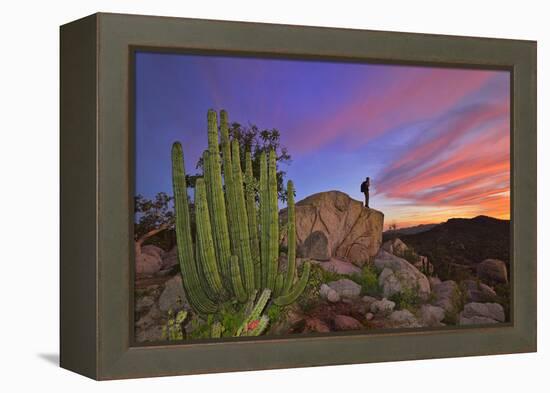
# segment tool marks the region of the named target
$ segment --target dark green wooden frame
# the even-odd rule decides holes
[[[526,41],[370,31],[110,14],[96,14],[61,27],[61,335],[60,362],[63,367],[96,379],[107,379],[388,361],[526,352],[536,351],[536,42]],[[132,239],[133,146],[131,74],[130,60],[135,47],[169,51],[210,51],[251,55],[462,67],[509,69],[512,74],[512,265],[513,291],[512,322],[506,326],[382,332],[366,334],[274,338],[137,347],[132,345]]]

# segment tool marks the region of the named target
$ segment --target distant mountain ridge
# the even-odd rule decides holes
[[[510,220],[504,220],[482,215],[470,219],[460,218],[452,218],[425,231],[409,234],[385,234],[385,239],[398,237],[406,244],[413,247],[419,254],[427,256],[438,271],[443,271],[450,266],[462,265],[466,267],[473,267],[478,263],[489,258],[501,259],[509,266],[510,258]]]
[[[434,224],[422,224],[410,227],[400,228],[392,230],[388,230],[383,233],[384,237],[388,237],[388,239],[397,235],[408,235],[415,234],[428,231],[429,230],[440,224]]]

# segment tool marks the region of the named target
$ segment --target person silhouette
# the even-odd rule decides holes
[[[368,177],[366,177],[365,181],[362,181],[360,191],[364,194],[365,198],[365,207],[369,208],[369,194],[370,178]]]

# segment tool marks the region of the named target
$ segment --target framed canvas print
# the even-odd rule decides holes
[[[108,14],[96,14],[61,27],[61,366],[96,379],[107,379],[536,351],[536,43],[528,41],[444,36]]]

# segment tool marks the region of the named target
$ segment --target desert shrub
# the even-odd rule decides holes
[[[464,286],[461,282],[458,291],[454,292],[451,298],[451,302],[452,306],[451,310],[445,310],[445,317],[443,321],[444,323],[453,325],[457,325],[459,321],[459,312],[463,309],[466,302],[466,291]]]
[[[402,291],[395,294],[389,297],[389,300],[393,301],[396,305],[396,309],[407,309],[409,310],[417,308],[423,302],[419,294],[419,289],[417,285],[413,288],[403,288]]]
[[[374,296],[379,294],[381,291],[378,281],[378,273],[376,269],[373,265],[365,264],[362,269],[361,273],[353,275],[351,279],[358,284],[361,285],[362,291],[362,295]]]
[[[269,318],[271,326],[272,325],[276,323],[281,320],[284,315],[284,311],[285,307],[273,304],[268,308],[266,313]]]
[[[309,278],[305,288],[302,294],[298,299],[297,302],[302,311],[306,313],[312,310],[319,302],[320,293],[319,293],[321,284],[326,282],[328,276],[332,276],[333,272],[326,272],[317,264],[312,264],[311,266]]]
[[[401,255],[403,259],[407,260],[409,263],[413,264],[417,263],[420,259],[419,255],[416,252],[412,247],[408,247],[403,253],[402,255]]]

